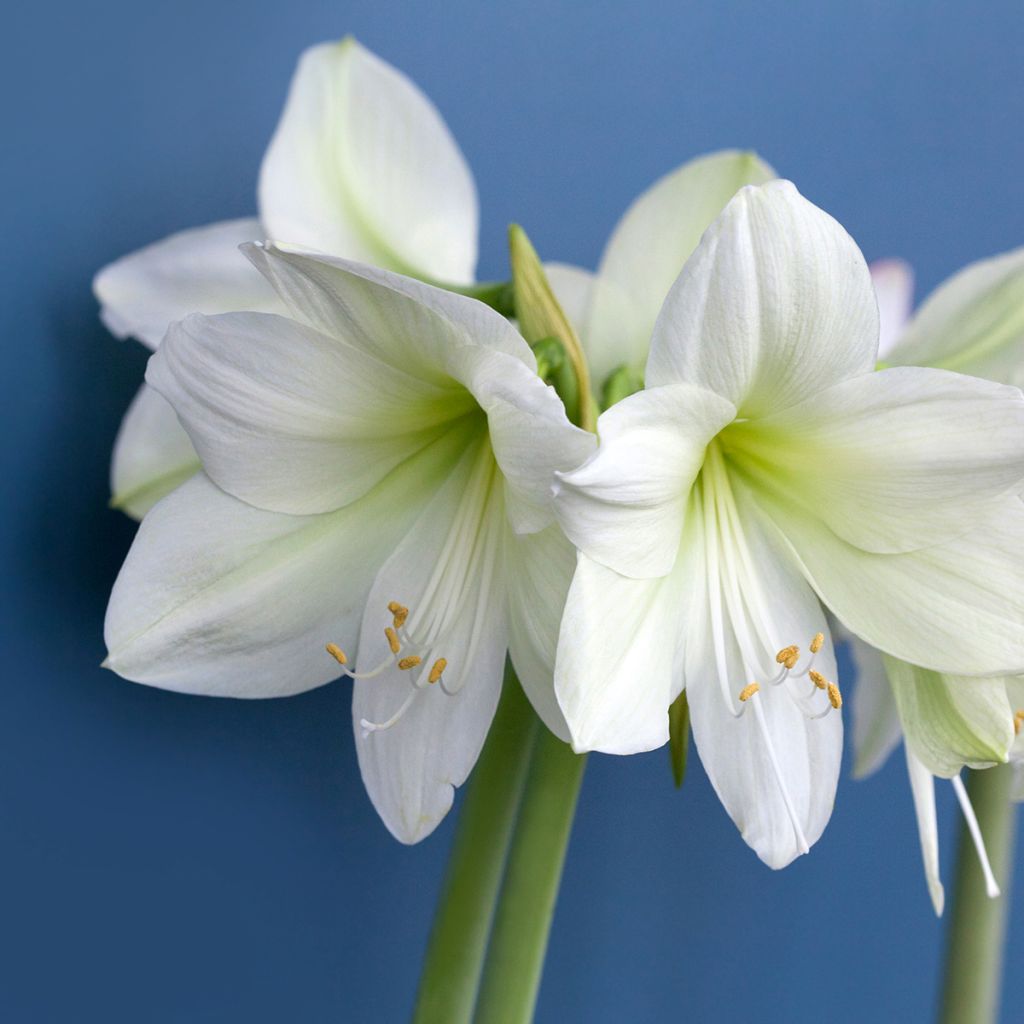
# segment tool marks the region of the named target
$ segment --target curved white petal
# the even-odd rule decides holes
[[[970,529],[1001,497],[1024,490],[1024,397],[1018,389],[942,370],[902,366],[845,381],[779,413],[729,430],[729,447],[750,453],[749,471],[779,492],[780,500],[796,500],[849,543],[869,551],[890,552],[913,550],[946,541]]]
[[[986,767],[1006,761],[1014,738],[1013,720],[1007,700],[1005,680],[1001,678],[979,678],[941,674],[886,656],[884,661],[901,720],[907,746],[933,775],[948,778],[958,774],[963,766]]]
[[[939,855],[934,786],[934,778],[928,770],[913,754],[908,747],[906,751],[907,768],[912,791],[926,881],[936,915],[941,916],[944,905],[944,892],[939,873]]]
[[[888,362],[909,365],[931,365],[1017,385],[1024,385],[1024,251],[1024,247],[999,256],[971,264],[938,287],[920,307],[896,347],[889,355]]]
[[[395,665],[371,679],[356,681],[353,714],[359,764],[369,795],[386,826],[401,842],[415,843],[431,833],[451,807],[455,788],[465,781],[481,749],[500,697],[508,633],[502,564],[505,523],[499,476],[486,444],[471,447],[380,571],[369,594],[360,637],[359,671],[371,670],[391,655],[384,629],[392,622],[387,605],[394,600],[410,609],[401,656],[419,656],[423,663],[403,672]],[[407,708],[390,727],[365,734],[365,723],[385,724],[411,699]],[[430,685],[430,669],[440,657],[448,661],[441,680]]]
[[[833,384],[874,368],[878,339],[878,310],[867,267],[856,244],[836,221],[802,197],[789,181],[743,188],[712,225],[669,292],[655,326],[647,369],[647,386],[685,381],[710,388],[733,402],[744,416],[756,416],[782,409]]]
[[[293,80],[286,106],[261,168],[259,191],[261,219],[273,239],[461,285],[473,279],[477,254],[478,209],[475,187],[466,161],[436,108],[411,80],[349,37],[341,42],[314,46],[303,54]]]
[[[656,318],[668,291],[701,239],[704,232],[742,185],[767,183],[776,173],[753,153],[731,150],[709,154],[690,161],[657,181],[631,204],[611,234],[601,260],[587,316],[580,331],[594,380],[599,386],[613,370],[625,364],[642,371]]]
[[[891,685],[886,674],[882,654],[852,634],[844,638],[849,644],[856,672],[856,683],[853,699],[853,711],[854,777],[861,778],[871,775],[881,767],[902,738],[902,728]]]
[[[122,421],[114,446],[111,470],[111,506],[119,509],[136,519],[141,519],[154,504],[192,476],[202,467],[189,437],[182,427],[172,406],[156,391],[144,384],[138,391]]]
[[[818,631],[824,634],[824,643],[812,662],[815,670],[831,681],[838,680],[835,657],[823,610],[786,553],[776,550],[763,531],[758,514],[749,501],[740,501],[741,525],[718,522],[706,544],[706,571],[694,577],[708,592],[684,623],[680,641],[685,657],[685,681],[696,748],[717,794],[746,841],[769,867],[782,868],[818,841],[831,815],[840,768],[843,730],[842,715],[829,708],[828,697],[803,674],[773,686],[770,681],[780,669],[772,654],[793,643],[803,649],[795,672],[805,672],[809,663],[808,644]],[[756,680],[761,689],[744,704],[737,699],[741,689]]]
[[[450,380],[447,387],[422,380],[373,357],[360,348],[277,315],[235,313],[213,317],[191,316],[172,326],[163,345],[150,361],[146,380],[173,405],[214,482],[236,497],[271,511],[306,514],[330,511],[360,497],[402,461],[422,450],[450,429],[471,429],[465,419],[475,408],[469,395]]]
[[[637,578],[666,575],[675,563],[689,492],[703,462],[707,444],[735,415],[735,406],[711,391],[683,384],[648,389],[626,398],[601,415],[598,424],[600,444],[596,454],[577,469],[557,474],[555,510],[568,537],[592,558],[622,574]]]
[[[1008,500],[970,532],[949,543],[906,553],[884,554],[865,552],[840,539],[819,520],[789,507],[773,507],[772,517],[802,564],[804,573],[824,602],[849,629],[885,653],[935,671],[971,675],[1008,675],[1024,671],[1024,557],[1024,505],[1016,498]]]
[[[114,587],[106,617],[107,666],[128,679],[171,690],[219,696],[260,697],[287,695],[321,685],[337,675],[337,666],[323,649],[332,640],[353,651],[367,594],[377,570],[412,524],[419,509],[409,498],[437,481],[438,466],[426,458],[407,462],[360,501],[332,513],[316,516],[290,516],[258,510],[225,494],[200,473],[154,507],[143,522]],[[448,452],[449,466],[459,452]]]
[[[545,276],[561,308],[578,334],[581,333],[589,311],[595,279],[593,272],[569,264],[555,263],[545,263],[544,268]],[[581,335],[591,372],[594,372],[593,362],[585,340]]]
[[[445,379],[441,369],[450,351],[468,344],[503,351],[535,370],[536,359],[525,341],[505,318],[480,301],[426,284],[387,270],[321,254],[287,249],[278,245],[248,246],[245,252],[283,298],[295,318],[327,334],[340,337],[404,371],[436,382]]]
[[[914,275],[912,267],[905,261],[897,259],[886,259],[872,262],[869,267],[879,309],[880,329],[878,359],[885,360],[895,347],[905,329],[911,314],[913,301]]]
[[[507,532],[504,564],[509,608],[509,653],[517,675],[533,707],[548,729],[565,742],[570,742],[570,733],[556,698],[553,678],[557,642],[568,591],[576,565],[576,551],[555,524],[541,531],[522,536]]]
[[[161,342],[169,324],[193,312],[211,314],[242,310],[280,312],[284,307],[270,286],[239,251],[239,245],[261,238],[264,233],[257,219],[240,219],[183,231],[128,255],[103,268],[94,278],[93,290],[101,305],[101,318],[116,337],[133,336],[154,350]]]

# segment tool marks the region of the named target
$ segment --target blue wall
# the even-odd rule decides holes
[[[482,275],[502,275],[505,223],[523,222],[543,255],[592,265],[623,206],[651,180],[690,156],[723,145],[754,147],[848,227],[869,256],[908,256],[926,290],[964,262],[1024,243],[1022,54],[1024,10],[1018,0],[990,4],[655,2],[434,3],[182,0],[173,4],[34,2],[5,13],[0,80],[3,109],[2,397],[3,699],[0,709],[0,966],[0,1018],[11,1022],[400,1021],[407,1015],[451,828],[411,851],[392,842],[374,817],[359,784],[342,685],[279,702],[241,703],[176,696],[128,684],[99,669],[104,598],[133,533],[130,523],[105,508],[108,455],[116,427],[145,365],[141,347],[114,342],[98,324],[88,281],[100,264],[175,229],[252,212],[257,163],[276,119],[295,58],[305,45],[350,31],[419,81],[443,110],[477,174],[483,207]],[[933,1005],[941,927],[932,916],[920,870],[909,794],[898,762],[867,783],[842,782],[834,821],[813,854],[779,875],[766,870],[741,842],[697,767],[680,794],[672,791],[664,751],[627,760],[591,759],[540,1002],[540,1021],[862,1022],[927,1019]],[[1019,970],[1009,973],[1006,1021],[1016,1020],[1024,985]],[[1011,966],[1024,955],[1024,892],[1009,952]],[[943,852],[951,868],[953,807],[943,795]]]

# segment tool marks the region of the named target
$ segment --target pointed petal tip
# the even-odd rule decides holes
[[[929,882],[929,892],[936,917],[942,918],[944,910],[944,888],[940,881]]]

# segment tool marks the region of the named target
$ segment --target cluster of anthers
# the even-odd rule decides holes
[[[801,653],[799,646],[794,644],[782,648],[775,656],[776,663],[780,665],[780,672],[766,684],[775,687],[782,685],[788,679],[798,679],[806,676],[813,686],[805,696],[809,699],[818,691],[824,691],[828,698],[828,703],[823,710],[816,712],[804,711],[810,719],[818,719],[842,707],[842,696],[837,684],[829,680],[814,668],[815,657],[824,645],[824,633],[818,632],[811,640],[809,646],[811,657],[806,666],[798,671],[797,667]],[[747,702],[761,690],[761,683],[754,681],[745,686],[739,693],[738,698],[741,704],[740,710],[734,713],[736,717],[741,717],[745,711]],[[799,705],[799,700],[791,695]]]
[[[423,664],[423,657],[414,653],[402,655],[403,647],[410,647],[412,642],[405,628],[410,609],[396,601],[390,601],[387,607],[392,616],[392,624],[386,627],[384,631],[390,652],[379,665],[364,672],[355,672],[348,668],[348,656],[336,643],[326,643],[326,651],[341,665],[343,674],[354,680],[365,680],[374,678],[393,666],[402,672],[409,672]],[[444,673],[447,667],[447,661],[443,656],[435,660],[429,669],[422,672],[415,679],[411,676],[412,691],[396,712],[384,722],[375,723],[363,718],[360,722],[364,738],[371,733],[389,729],[397,723],[412,704],[415,699],[427,686],[440,683],[442,690],[450,697],[459,691],[448,690],[444,682]]]

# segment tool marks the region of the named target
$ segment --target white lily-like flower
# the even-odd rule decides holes
[[[556,691],[576,748],[628,753],[656,747],[669,739],[668,707],[685,686],[697,748],[718,794],[750,845],[767,864],[780,868],[817,841],[831,813],[841,754],[841,697],[823,603],[856,634],[888,653],[938,670],[977,674],[1015,672],[1024,664],[1024,511],[1015,495],[1024,481],[1024,398],[1018,390],[939,370],[903,368],[875,372],[879,317],[867,267],[847,232],[785,182],[741,189],[706,234],[671,290],[654,327],[645,388],[601,415],[598,453],[576,470],[558,475],[558,518],[581,552],[563,618],[555,673]]]
[[[474,182],[463,156],[437,109],[412,81],[349,37],[341,42],[312,46],[300,59],[281,119],[261,165],[258,194],[259,216],[184,231],[127,256],[101,270],[93,283],[104,322],[117,337],[133,336],[155,351],[170,324],[193,312],[209,314],[236,311],[286,312],[275,292],[239,251],[239,244],[267,238],[371,264],[416,277],[462,286],[473,281],[477,256],[478,206]],[[199,468],[198,458],[167,403],[144,384],[124,419],[115,446],[112,468],[112,503],[137,518]]]
[[[587,355],[592,379],[599,390],[613,373],[623,369],[641,381],[653,327],[666,295],[706,230],[740,188],[750,184],[762,184],[776,177],[775,171],[754,153],[725,149],[693,159],[658,180],[631,203],[608,238],[596,275],[565,263],[547,265],[547,275],[565,311],[575,325]]]
[[[856,637],[849,637],[857,674],[854,708],[855,774],[863,778],[878,769],[903,738],[920,839],[926,880],[936,913],[941,915],[945,898],[940,873],[934,778],[950,778],[974,841],[990,896],[999,895],[982,837],[959,773],[963,766],[982,768],[1013,759],[1020,775],[1024,749],[1020,734],[1024,713],[1024,681],[1019,677],[974,678],[938,673],[883,655]],[[879,261],[870,267],[882,317],[879,356],[887,365],[931,365],[1018,385],[1024,382],[1024,248],[970,265],[937,288],[913,317],[913,271],[900,260]]]
[[[257,313],[194,315],[173,326],[149,365],[147,380],[174,407],[202,460],[204,470],[156,505],[144,520],[111,596],[106,625],[108,666],[127,678],[172,690],[239,697],[283,696],[322,685],[342,671],[355,679],[353,713],[361,771],[371,798],[388,828],[403,842],[418,842],[440,822],[478,755],[499,698],[506,648],[539,714],[556,732],[567,733],[552,692],[551,670],[561,608],[572,569],[573,551],[554,523],[550,491],[553,470],[574,466],[594,448],[594,437],[569,424],[558,396],[537,377],[534,354],[506,319],[474,300],[360,264],[272,247],[249,247],[248,255],[278,291],[291,316]]]

